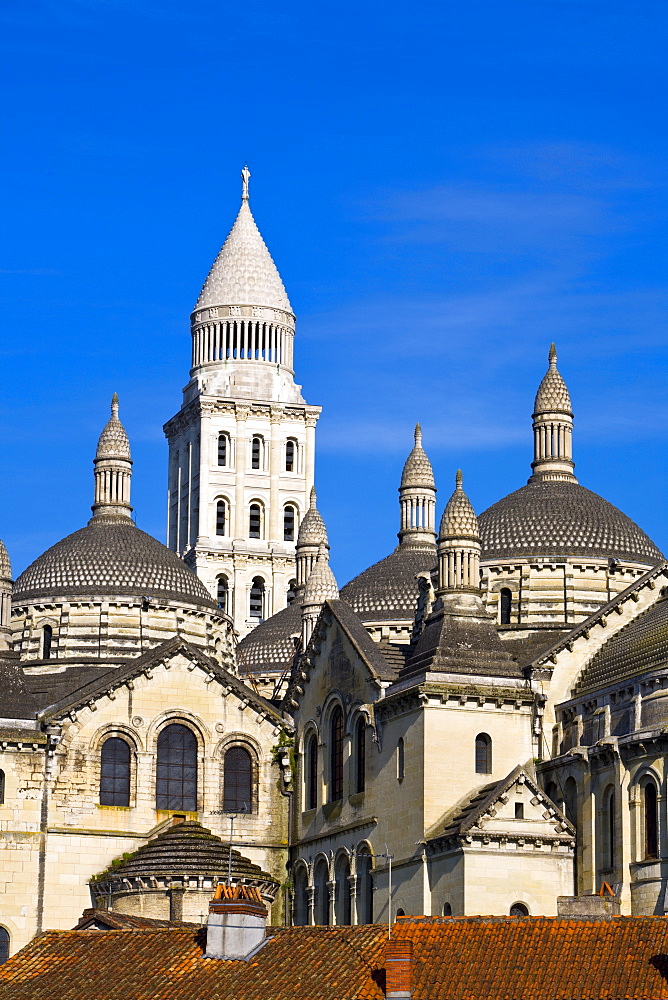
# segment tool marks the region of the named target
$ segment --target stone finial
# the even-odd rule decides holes
[[[440,528],[439,539],[462,537],[479,539],[479,534],[477,518],[469,499],[463,489],[463,477],[462,470],[457,470],[455,481],[455,489],[447,503],[443,513]]]
[[[0,539],[0,580],[11,581],[12,579],[12,572],[10,558],[6,547]]]
[[[557,359],[557,354],[556,347],[554,342],[552,342],[550,348],[548,358],[549,364],[549,368],[556,371]]]
[[[415,426],[414,436],[415,446],[422,447],[422,435],[421,426],[419,422]]]
[[[111,415],[99,438],[94,462],[95,472],[95,500],[92,509],[95,516],[130,516],[132,509],[130,502],[130,485],[132,462],[128,436],[119,418],[119,398],[114,392],[111,403]]]
[[[247,164],[245,164],[241,172],[242,182],[242,201],[249,201],[249,180],[251,175]]]
[[[542,379],[535,398],[533,417],[534,441],[533,481],[577,481],[573,473],[572,446],[573,415],[571,401],[567,386],[557,367],[557,350],[552,342],[548,357],[548,369]]]
[[[112,396],[111,405],[111,416],[117,418],[118,418],[119,406],[119,397],[115,391]]]
[[[456,473],[456,489],[463,490],[463,474],[460,468]]]

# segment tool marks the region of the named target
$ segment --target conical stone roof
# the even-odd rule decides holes
[[[115,864],[93,880],[97,884],[137,878],[146,880],[176,876],[197,877],[226,880],[230,869],[229,861],[230,855],[229,846],[220,838],[196,821],[184,821],[171,826],[127,857],[119,864]],[[232,850],[231,881],[251,883],[256,882],[277,883],[275,879],[235,850]]]
[[[292,308],[279,273],[252,215],[248,202],[244,199],[235,222],[209,273],[194,309],[210,306],[234,305],[243,306],[248,305],[275,308],[292,313]]]
[[[119,408],[118,396],[114,392],[111,405],[111,416],[101,433],[98,444],[96,455],[96,459],[116,459],[131,461],[130,445],[126,431],[118,416]]]
[[[456,488],[445,507],[440,524],[440,538],[457,537],[478,537],[478,525],[476,516],[472,506],[463,488],[463,478],[461,470],[457,471],[456,478]]]
[[[435,483],[433,471],[430,461],[422,446],[422,435],[420,423],[415,426],[415,444],[405,463],[402,474],[400,488],[424,488],[435,489]]]
[[[12,576],[11,564],[8,552],[3,542],[0,539],[0,579],[11,580]]]
[[[305,546],[318,546],[322,543],[328,546],[328,537],[326,527],[316,505],[317,499],[315,487],[312,487],[310,495],[310,505],[300,525],[296,546],[297,548]]]
[[[333,573],[329,565],[326,546],[321,544],[318,556],[306,583],[303,599],[303,605],[313,605],[322,604],[327,600],[338,599],[339,595],[338,587]]]
[[[557,355],[554,343],[552,343],[549,354],[549,367],[539,386],[535,400],[534,413],[558,411],[569,413],[572,417],[572,406],[570,396],[565,383],[557,368]]]

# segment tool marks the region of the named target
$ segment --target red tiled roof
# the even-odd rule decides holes
[[[168,929],[46,932],[0,968],[0,1000],[319,1000],[381,1000],[384,996],[384,959],[388,932],[382,924],[353,928],[275,928],[264,947],[247,963],[203,959],[203,933],[181,927]],[[413,1000],[668,1000],[668,919],[660,917],[618,917],[597,919],[481,917],[465,918],[414,918],[400,919],[393,929],[393,940],[410,940],[413,947]]]

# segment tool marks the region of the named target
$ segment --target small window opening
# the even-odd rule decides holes
[[[4,964],[9,958],[10,937],[8,932],[4,927],[0,927],[0,964]]]
[[[218,466],[225,467],[228,465],[228,439],[226,433],[220,433],[218,437]]]
[[[405,776],[405,748],[404,739],[400,736],[397,746],[397,779],[401,781]]]
[[[259,577],[253,578],[249,600],[249,616],[253,618],[264,619],[264,606],[265,587],[263,579]]]
[[[295,532],[296,514],[294,506],[289,505],[284,508],[284,540],[290,541],[294,541],[295,537]]]
[[[366,765],[366,720],[362,715],[357,721],[355,735],[355,793],[361,793],[365,791]]]
[[[529,911],[527,906],[521,902],[516,902],[511,906],[510,911],[510,916],[524,917],[529,915]]]
[[[512,594],[509,588],[503,588],[500,593],[500,624],[505,625],[510,624],[511,622]]]
[[[252,437],[251,460],[251,468],[259,470],[261,466],[260,464],[261,460],[261,450],[262,440],[259,436]]]
[[[259,504],[251,504],[249,511],[249,538],[261,538],[261,508]]]
[[[5,786],[6,782],[5,775],[4,771],[0,770],[0,805],[4,804],[5,798]]]
[[[317,804],[317,793],[318,741],[316,735],[312,735],[308,742],[306,758],[305,807],[308,810],[316,808]]]
[[[52,646],[53,630],[50,625],[45,625],[43,629],[42,658],[45,659],[50,659],[51,657]]]
[[[292,440],[288,440],[286,444],[285,463],[285,471],[292,472],[295,468],[295,442]]]
[[[220,575],[217,580],[217,600],[218,608],[226,614],[228,611],[228,605],[229,587],[228,578],[224,575]]]
[[[524,819],[524,802],[515,802],[515,819]]]
[[[396,917],[403,917],[405,916],[405,912],[403,908],[398,908],[396,912]]]
[[[452,916],[452,907],[449,902],[445,902],[443,906],[443,916],[446,917]]]
[[[226,504],[224,500],[219,500],[216,505],[216,534],[223,537],[226,533],[227,522],[226,509]]]
[[[291,605],[294,601],[296,597],[296,591],[297,583],[296,579],[291,579],[288,584],[288,589],[286,597],[286,601],[287,605]]]
[[[343,746],[344,730],[343,713],[340,707],[336,706],[333,711],[330,722],[330,775],[329,798],[330,802],[339,801],[343,796]]]
[[[658,857],[658,834],[657,811],[657,794],[655,785],[650,780],[644,787],[644,824],[645,858],[649,859]]]
[[[476,735],[475,744],[475,773],[486,774],[492,773],[492,741],[488,734],[483,733]]]

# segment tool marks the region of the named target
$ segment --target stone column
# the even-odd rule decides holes
[[[245,497],[245,478],[247,445],[246,434],[246,422],[250,412],[250,407],[237,405],[236,410],[236,420],[235,453],[236,465],[235,501],[235,528],[234,532],[235,540],[243,541],[247,537],[248,531]]]
[[[332,926],[336,925],[336,880],[333,878],[327,882],[329,898],[329,925]]]
[[[211,421],[210,410],[207,408],[202,411],[200,419],[199,477],[199,495],[196,501],[198,508],[197,544],[203,543],[212,533],[211,514],[211,499],[209,491],[209,471],[212,460]]]
[[[314,483],[315,457],[315,429],[318,418],[318,414],[309,413],[305,413],[306,434],[304,472],[306,491],[307,498]]]

